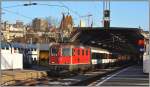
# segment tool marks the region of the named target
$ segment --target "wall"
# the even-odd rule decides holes
[[[23,55],[21,54],[16,53],[10,54],[9,54],[5,52],[6,53],[1,53],[1,68],[2,70],[11,69],[23,69]]]

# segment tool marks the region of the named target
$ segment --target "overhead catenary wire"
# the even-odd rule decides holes
[[[16,15],[26,18],[30,20],[32,20],[32,18],[25,15],[21,14],[20,13],[8,10],[6,9],[9,8],[13,8],[23,6],[33,5],[31,4],[36,5],[44,5],[49,6],[62,7],[68,10],[67,11],[69,11],[69,10],[70,9],[62,5],[58,5],[54,4],[54,5],[49,4],[45,4],[35,3],[31,3],[29,4],[22,4],[10,6],[4,7],[3,6],[2,10]]]
[[[32,20],[32,18],[24,15],[17,12],[11,11],[4,8],[14,7],[21,6],[23,5],[16,5],[14,6],[4,7],[2,10],[16,15],[26,18]],[[52,6],[63,7],[67,9],[68,11],[69,9],[63,6],[59,5],[54,5],[44,4],[40,4],[38,5],[43,5]],[[36,33],[27,33],[30,34],[38,34]],[[44,34],[48,34],[50,33],[46,33]]]
[[[68,6],[63,3],[63,2],[60,1],[58,2],[67,8],[72,12],[78,16],[80,19],[81,16],[77,11],[71,10]]]
[[[4,10],[10,13],[14,13],[15,14],[23,17],[31,20],[33,19],[17,12],[10,11],[5,8],[14,8],[24,6],[38,5],[48,6],[59,7],[67,9],[68,15],[70,11],[71,12],[75,14],[78,18],[81,18],[81,15],[77,12],[72,10],[67,6],[64,4],[60,5],[56,4],[52,4],[42,3],[29,3],[25,4],[20,4],[11,6],[3,7]]]
[[[32,5],[41,5],[45,6],[43,5],[48,6],[61,7],[67,9],[68,13],[71,12],[75,14],[79,17],[81,17],[81,15],[77,12],[72,10],[67,6],[64,4],[60,5],[56,4],[50,4],[42,3],[44,4],[40,3],[35,3]],[[28,6],[33,4],[31,3],[29,4],[20,4],[11,6],[3,7],[4,8],[13,8],[23,6]]]
[[[32,20],[32,18],[24,15],[17,12],[12,11],[2,8],[2,10],[16,15],[26,18]]]
[[[4,7],[2,8],[6,10],[5,11],[16,14],[17,15],[21,16],[28,19],[32,20],[32,18],[28,17],[17,12],[9,11],[6,9],[4,8],[14,8],[22,6],[28,6],[35,5],[39,5],[48,6],[59,7],[67,9],[68,15],[70,11],[71,12],[77,15],[79,19],[81,17],[80,14],[72,10],[67,6],[63,4],[61,5],[55,4],[51,4],[43,3],[45,4],[41,3],[30,3],[28,4],[21,4],[10,6]]]
[[[61,8],[64,8],[67,9],[67,11],[69,15],[69,12],[71,12],[76,15],[79,19],[83,18],[83,16],[80,15],[77,11],[75,11],[69,8],[67,5],[64,4],[64,3],[60,2],[61,5],[58,5],[58,4],[47,4],[47,3],[29,3],[29,4],[18,4],[19,5],[7,6],[7,7],[3,7],[3,8],[15,8],[15,7],[20,7],[20,6],[43,5],[43,6],[53,6],[53,7],[61,7]],[[22,14],[16,12],[11,12],[11,13],[14,13],[15,14],[29,19],[32,19],[30,17],[27,17],[28,16],[22,15]],[[10,11],[9,11],[10,12]]]
[[[22,8],[23,4],[17,4],[19,5],[15,5],[3,7],[1,8],[11,8],[20,7],[21,6]]]
[[[20,7],[25,6],[38,5],[44,5],[49,6],[62,7],[68,10],[68,11],[71,10],[67,7],[62,5],[52,4],[45,4],[35,3],[31,4],[33,3],[29,4],[22,4],[10,6],[4,7],[2,8],[13,8],[18,7],[22,6]]]
[[[73,13],[77,15],[81,22],[81,18],[87,18],[87,22],[89,27],[93,25],[93,21],[92,22],[90,26],[90,17],[94,16],[92,14],[84,15],[84,16],[82,16],[77,11],[74,11],[74,10],[69,10],[72,11]],[[63,2],[59,1],[59,3],[70,9],[68,6],[63,3]],[[92,19],[93,20],[93,19]]]
[[[67,9],[68,13],[70,9],[67,7],[62,5],[52,4],[43,4],[37,3],[37,5],[41,5],[52,6],[61,7]]]

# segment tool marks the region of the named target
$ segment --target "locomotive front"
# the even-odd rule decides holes
[[[50,51],[50,59],[49,63],[52,68],[53,66],[53,69],[62,70],[66,69],[69,70],[79,70],[79,68],[86,69],[88,65],[89,67],[90,63],[90,60],[91,62],[90,57],[91,57],[90,54],[90,49],[82,46],[82,48],[80,45],[64,44],[58,44],[60,45],[55,45],[51,46]]]

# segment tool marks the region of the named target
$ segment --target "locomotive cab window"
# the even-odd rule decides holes
[[[62,51],[62,56],[71,56],[72,52],[71,54],[71,49],[69,48],[63,48]]]
[[[58,51],[59,50],[55,48],[51,48],[51,54],[53,55],[57,55]]]

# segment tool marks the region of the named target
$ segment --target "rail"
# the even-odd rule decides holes
[[[103,74],[101,74],[91,77],[79,82],[71,84],[70,86],[86,86],[95,81],[102,77],[106,76],[107,75],[115,72],[127,67],[131,65],[125,65],[127,66],[123,66],[111,71],[109,71]]]

